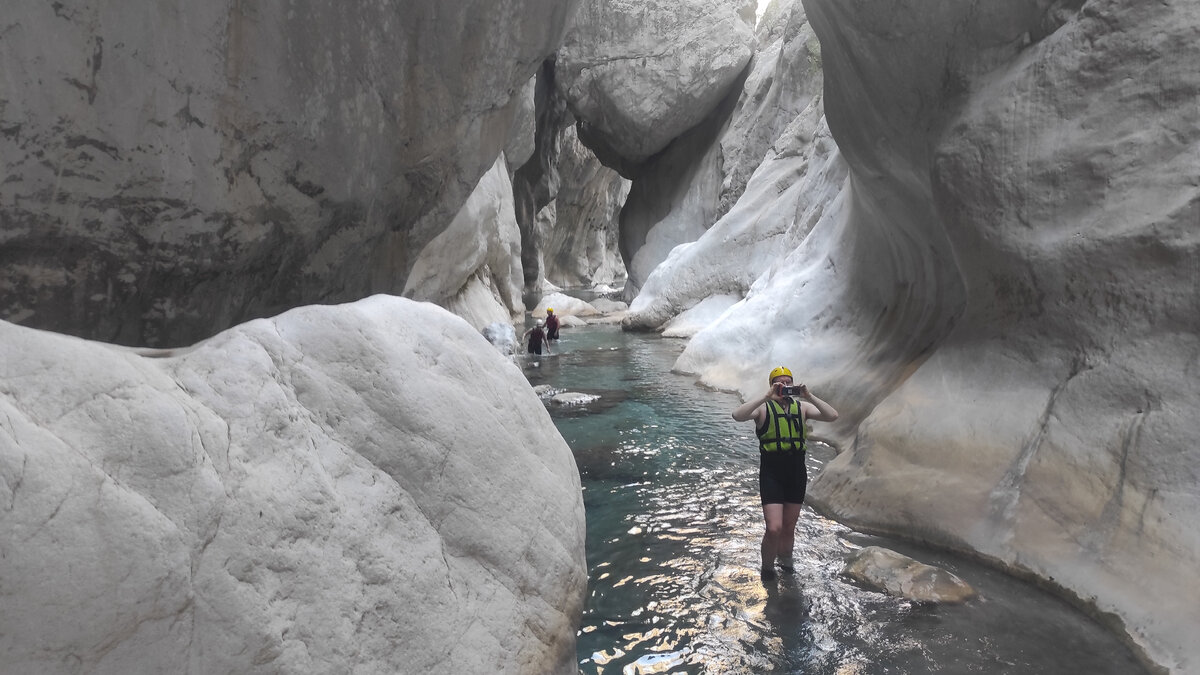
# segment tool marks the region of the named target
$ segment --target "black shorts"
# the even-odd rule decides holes
[[[802,503],[806,493],[807,475],[804,451],[776,451],[774,452],[760,452],[760,466],[759,479],[761,504],[784,503]]]

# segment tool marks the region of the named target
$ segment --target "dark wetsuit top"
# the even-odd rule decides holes
[[[757,428],[756,432],[760,437],[760,465],[759,480],[761,504],[782,503],[802,503],[806,493],[807,475],[803,434],[803,415],[797,402],[799,420],[787,415],[783,408],[772,401],[767,401],[767,415],[762,426]],[[799,428],[800,438],[794,442],[786,441],[779,442],[781,449],[767,451],[762,449],[761,437],[767,430],[774,415],[778,424],[788,424]]]
[[[530,334],[527,349],[528,353],[542,355],[542,346],[546,336],[542,328],[538,327],[535,327]]]
[[[547,339],[559,339],[559,321],[556,315],[551,314],[546,318]]]

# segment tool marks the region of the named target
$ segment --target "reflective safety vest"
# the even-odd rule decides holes
[[[804,451],[807,432],[799,402],[793,399],[786,410],[778,403],[769,399],[766,403],[766,418],[764,424],[755,430],[759,439],[760,452],[795,451]]]

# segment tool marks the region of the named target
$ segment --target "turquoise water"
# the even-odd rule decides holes
[[[586,406],[550,408],[555,422],[574,453],[581,473],[587,517],[588,598],[578,637],[579,670],[584,674],[705,673],[825,673],[841,675],[908,673],[1132,674],[1146,672],[1116,637],[1060,600],[997,572],[950,555],[852,531],[805,508],[798,527],[796,572],[765,583],[758,576],[761,512],[757,498],[757,452],[751,423],[734,423],[729,414],[739,401],[732,395],[706,390],[668,371],[683,347],[682,341],[620,331],[617,327],[594,326],[564,331],[553,355],[521,362],[531,383],[601,396]],[[875,543],[953,571],[977,589],[980,597],[961,606],[924,606],[858,588],[839,576],[845,553]],[[810,475],[815,475],[833,450],[818,448],[810,455]]]

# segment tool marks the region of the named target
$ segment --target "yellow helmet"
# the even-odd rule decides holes
[[[554,309],[551,307],[547,307],[547,312],[549,313],[553,313]]]
[[[791,377],[793,376],[792,372],[786,366],[778,366],[771,371],[769,377],[769,383],[773,383],[774,379],[781,376],[787,376]]]

